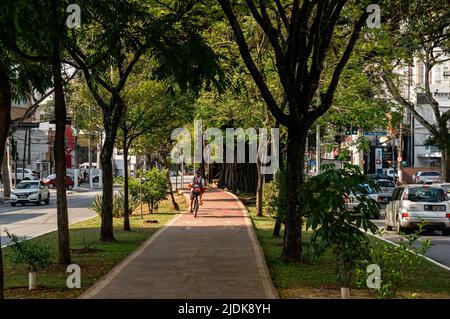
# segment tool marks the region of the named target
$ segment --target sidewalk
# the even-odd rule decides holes
[[[157,232],[134,253],[117,266],[106,276],[84,294],[81,298],[156,298],[204,299],[225,298],[239,299],[246,298],[277,298],[277,293],[273,285],[260,247],[253,230],[250,219],[246,215],[244,206],[234,195],[218,189],[207,189],[196,220],[192,214],[182,213],[164,228]]]

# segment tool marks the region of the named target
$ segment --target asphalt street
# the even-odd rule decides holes
[[[57,230],[56,201],[56,190],[51,190],[51,196],[50,205],[35,206],[31,204],[27,204],[24,206],[11,207],[9,203],[0,204],[0,234],[2,248],[10,241],[5,232],[5,228],[11,233],[20,238],[32,238]],[[69,223],[73,223],[91,218],[98,215],[90,209],[91,204],[97,194],[102,193],[99,189],[80,192],[68,191],[67,195],[68,199],[68,207]]]
[[[438,231],[426,231],[421,236],[420,240],[424,240],[428,239],[431,240],[432,246],[426,255],[428,257],[450,268],[450,236],[442,236],[442,233]],[[382,237],[387,240],[391,242],[398,243],[401,238],[401,235],[397,235],[395,231],[387,231],[385,230]],[[377,220],[372,221],[380,228],[384,228],[384,214]]]

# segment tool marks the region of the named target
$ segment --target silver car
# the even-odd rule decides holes
[[[378,202],[382,208],[386,206],[392,196],[393,193],[396,188],[396,186],[394,182],[390,180],[377,180],[376,183],[380,188],[381,191],[378,195]]]
[[[416,173],[413,178],[415,183],[419,183],[428,181],[435,182],[442,182],[442,176],[439,172],[433,171],[420,171]]]
[[[394,192],[385,210],[385,229],[388,230],[396,229],[397,233],[403,232],[407,230],[415,228],[423,221],[426,223],[425,228],[435,230],[441,230],[444,236],[450,236],[450,204],[443,188],[438,185],[417,185],[409,185],[398,187]]]
[[[22,181],[17,184],[15,189],[11,192],[10,201],[11,206],[15,206],[18,204],[34,203],[40,206],[43,200],[47,206],[50,202],[50,193],[47,186],[43,182],[39,181]]]
[[[450,183],[444,183],[439,185],[441,187],[442,187],[447,194],[447,196],[450,202]]]

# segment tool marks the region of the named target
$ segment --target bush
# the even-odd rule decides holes
[[[94,211],[101,217],[102,213],[102,195],[96,195],[94,200],[92,204],[91,205],[91,209]]]
[[[143,176],[145,180],[142,184],[142,192],[144,201],[149,205],[150,211],[151,213],[158,208],[159,202],[165,199],[167,194],[167,170],[159,170],[156,168],[152,168],[152,169],[144,173]]]
[[[281,217],[281,219],[284,223],[284,218],[286,210],[285,207],[285,182],[284,173],[280,168],[277,172],[274,180],[267,183],[265,183],[263,191],[263,206],[264,212],[274,218]]]
[[[369,219],[379,215],[377,204],[371,199],[366,188],[361,185],[367,184],[375,188],[377,187],[355,166],[344,164],[343,169],[337,169],[332,165],[323,165],[324,172],[309,179],[299,191],[300,201],[303,205],[302,209],[303,217],[307,217],[306,228],[313,230],[309,251],[312,256],[320,256],[330,247],[336,259],[336,275],[338,283],[343,287],[349,287],[356,266],[359,261],[366,258],[369,252],[369,244],[368,235],[360,229],[361,227],[366,231],[377,232],[377,226]],[[343,198],[351,193],[359,194],[358,199],[360,203],[357,208],[358,215],[348,211]]]
[[[24,264],[28,266],[30,272],[37,272],[38,269],[43,269],[48,267],[51,263],[51,258],[48,245],[42,242],[34,240],[32,241],[21,241],[14,235],[7,232],[7,234],[11,241],[9,245],[8,245],[11,249],[10,261],[15,264]]]
[[[415,271],[424,259],[419,254],[424,255],[430,249],[431,244],[430,240],[419,241],[420,235],[423,225],[422,223],[417,232],[403,237],[396,246],[377,240],[371,247],[368,258],[361,261],[356,271],[356,283],[359,288],[367,288],[369,292],[379,299],[390,299],[395,298],[400,287],[407,282],[413,280]],[[371,264],[375,264],[379,266],[381,271],[381,283],[379,288],[375,288],[369,289],[367,283],[368,274],[367,273],[367,267]]]
[[[263,195],[263,209],[265,213],[275,218],[278,211],[278,200],[279,192],[277,184],[275,181],[271,181],[264,184]]]
[[[112,213],[114,218],[119,218],[123,217],[123,209],[124,195],[122,190],[118,192],[113,194],[113,203],[112,207],[113,209]],[[94,210],[101,218],[102,210],[102,195],[97,195],[94,200],[91,206],[92,210]],[[130,212],[133,212],[135,208],[139,205],[139,199],[130,195],[129,196],[129,208]]]
[[[121,176],[114,176],[113,183],[116,184],[123,184],[124,182],[124,178]]]

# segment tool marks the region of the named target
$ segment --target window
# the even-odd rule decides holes
[[[445,201],[445,194],[443,189],[437,188],[422,188],[416,187],[418,188],[411,188],[409,189],[408,200],[415,202],[440,202]]]
[[[440,176],[440,173],[436,172],[424,172],[420,175],[423,176]]]
[[[377,184],[381,187],[395,187],[395,184],[393,182],[389,181],[378,181]]]

